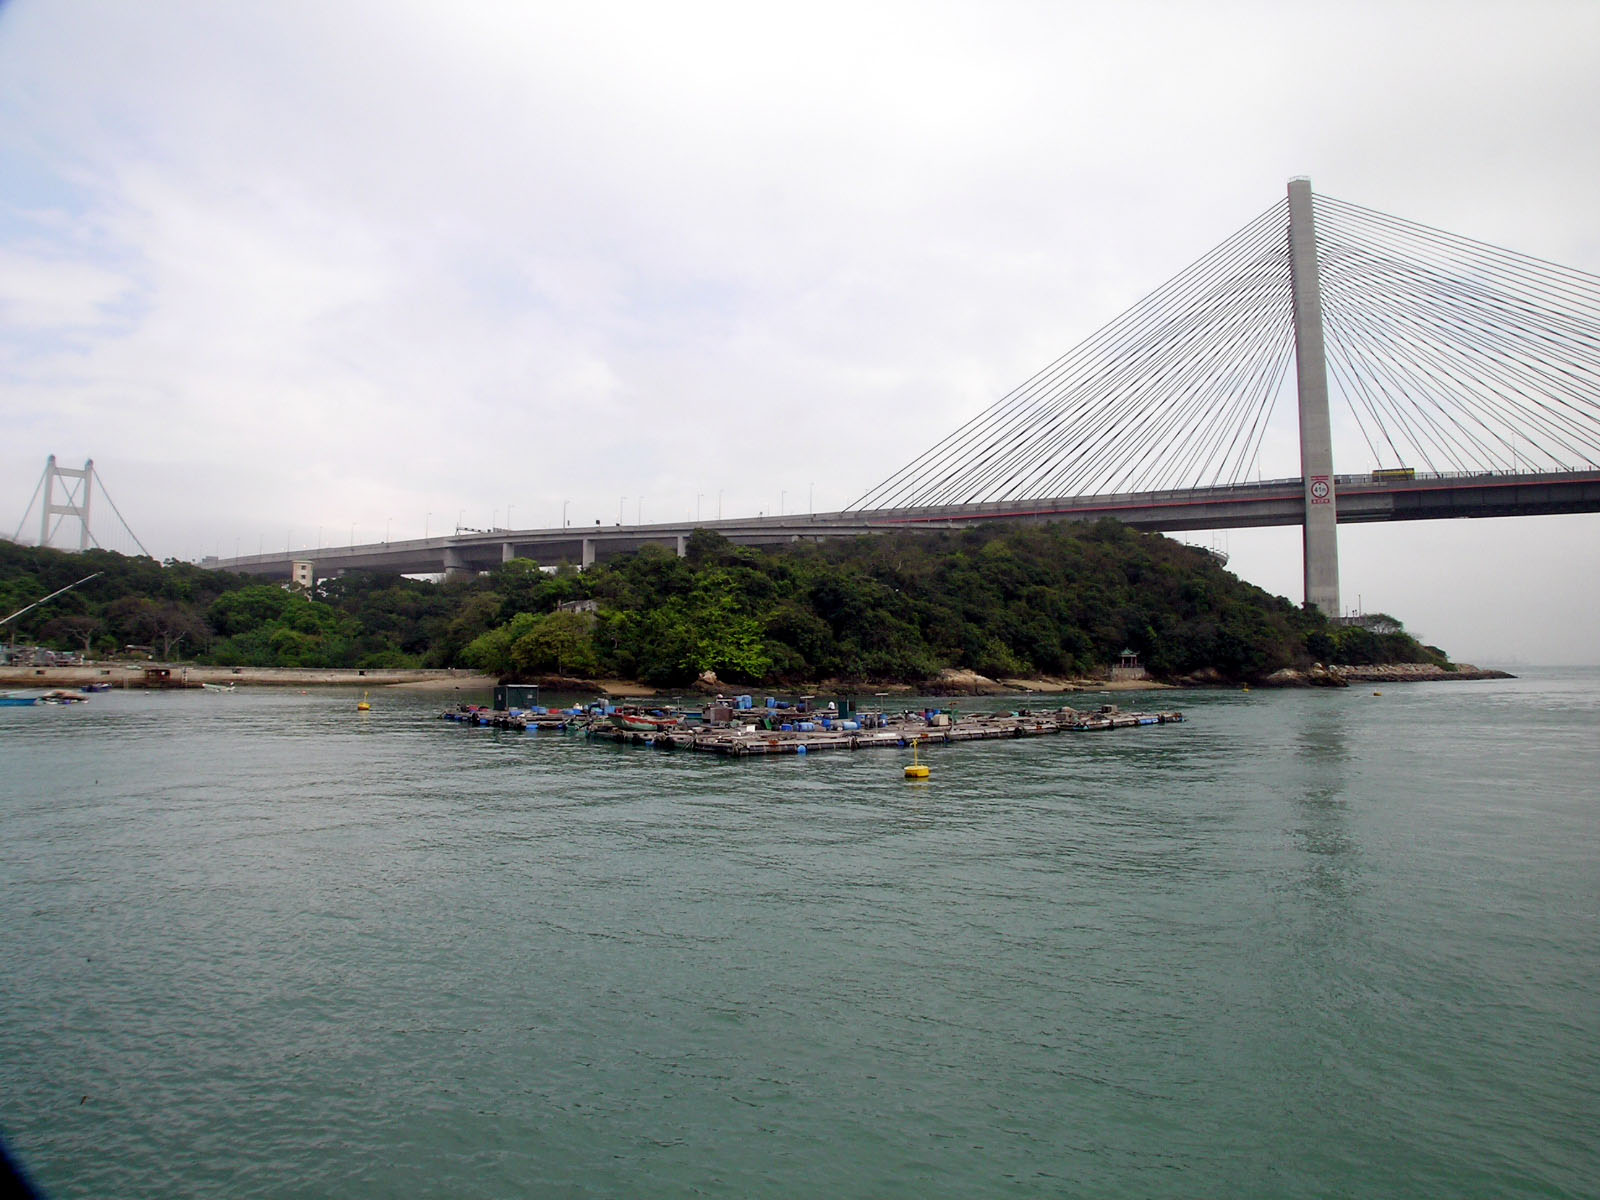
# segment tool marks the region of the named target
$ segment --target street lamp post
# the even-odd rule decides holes
[[[507,528],[509,529],[514,528],[514,523],[512,519],[512,514],[516,505],[512,504],[508,504],[507,511]]]
[[[624,519],[624,513],[623,509],[627,497],[624,495],[619,498],[618,523],[620,525]]]
[[[562,516],[562,527],[564,528],[568,526],[567,512],[570,501],[569,499],[563,499]]]

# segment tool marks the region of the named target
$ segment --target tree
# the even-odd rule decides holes
[[[209,622],[216,632],[226,637],[250,632],[279,619],[289,610],[296,598],[282,588],[272,585],[255,585],[222,595],[215,600],[208,613]]]
[[[548,672],[589,676],[598,673],[600,664],[593,638],[594,618],[588,613],[556,612],[534,619],[532,627],[515,639],[510,648],[511,663],[517,672],[526,675]]]
[[[474,638],[460,653],[460,660],[464,665],[483,672],[503,676],[511,675],[515,669],[512,649],[517,640],[537,627],[540,618],[530,613],[519,613],[509,622]]]
[[[41,636],[51,641],[70,644],[81,648],[81,652],[85,658],[91,657],[92,641],[105,627],[99,618],[86,614],[72,614],[54,618],[40,629]]]

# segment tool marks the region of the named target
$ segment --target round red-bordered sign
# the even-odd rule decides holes
[[[1312,497],[1317,500],[1322,500],[1327,498],[1330,492],[1330,487],[1327,481],[1319,479],[1315,481],[1311,484],[1310,492]]]

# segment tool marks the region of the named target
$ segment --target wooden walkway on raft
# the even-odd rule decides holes
[[[1183,722],[1181,712],[1124,713],[1119,710],[1088,714],[1065,708],[1057,713],[977,714],[950,719],[948,724],[931,723],[918,714],[886,718],[874,728],[802,731],[757,729],[740,726],[689,726],[653,733],[629,731],[607,725],[591,725],[587,731],[592,738],[614,742],[731,756],[803,754],[825,751],[905,748],[917,742],[923,746],[1089,732]]]

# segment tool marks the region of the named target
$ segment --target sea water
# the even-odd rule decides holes
[[[1600,673],[1567,670],[1508,681],[1356,686],[1344,691],[1162,693],[1136,705],[1184,708],[1187,724],[932,748],[928,782],[906,782],[895,750],[736,761],[439,721],[442,697],[377,691],[366,714],[349,692],[112,693],[68,709],[0,708],[0,1132],[51,1197],[966,1196],[1594,1196],[1600,1186]]]

